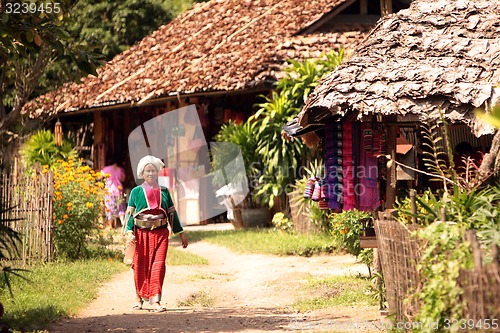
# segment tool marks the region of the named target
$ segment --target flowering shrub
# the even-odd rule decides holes
[[[281,212],[277,212],[279,213],[275,213],[272,219],[272,223],[274,227],[274,230],[279,230],[287,232],[292,234],[295,232],[293,224],[293,222]]]
[[[56,254],[61,257],[65,257],[71,259],[76,259],[80,257],[86,247],[86,241],[91,232],[97,228],[98,224],[98,220],[103,211],[103,202],[106,191],[105,186],[105,177],[99,172],[93,171],[89,166],[83,165],[81,161],[70,157],[67,161],[59,161],[54,167],[54,193],[53,204],[54,240]]]
[[[330,232],[337,244],[339,246],[344,249],[349,253],[358,257],[361,251],[360,242],[360,237],[363,233],[363,226],[360,220],[371,217],[370,213],[354,210],[350,210],[348,211],[344,211],[340,213],[333,213],[330,217]]]

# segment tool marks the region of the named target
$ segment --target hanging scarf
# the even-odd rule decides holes
[[[149,208],[150,209],[160,208],[161,193],[159,185],[157,183],[155,186],[151,186],[145,182],[140,186],[142,186],[145,193]]]

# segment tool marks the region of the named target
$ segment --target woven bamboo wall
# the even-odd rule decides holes
[[[412,322],[419,310],[420,305],[418,300],[408,298],[419,285],[420,276],[416,268],[423,249],[423,242],[411,237],[411,232],[418,226],[408,225],[403,225],[393,219],[394,210],[379,213],[379,219],[375,221],[375,226],[388,303],[389,312],[395,315],[396,321]],[[472,321],[477,324],[487,319],[491,320],[500,318],[500,276],[499,251],[496,244],[493,248],[491,257],[493,258],[489,264],[485,265],[482,251],[475,235],[475,231],[467,231],[467,239],[472,245],[475,264],[474,269],[461,271],[457,282],[464,292],[461,300],[456,300],[464,305],[463,319]],[[480,326],[475,330],[468,329],[468,332],[482,332]]]
[[[379,219],[375,221],[375,226],[379,251],[386,289],[389,311],[395,314],[398,321],[411,321],[417,313],[419,309],[419,304],[415,301],[407,302],[403,301],[418,287],[419,281],[419,275],[417,271],[416,266],[421,255],[420,244],[418,240],[410,237],[411,230],[407,227],[396,221],[392,217],[393,211],[380,212]]]
[[[294,191],[288,194],[291,203],[290,206],[292,218],[295,231],[299,234],[304,234],[317,232],[319,229],[312,221],[312,220],[309,216],[309,209],[306,205],[299,214],[299,205],[292,202],[303,194],[296,191]]]
[[[460,273],[458,283],[463,290],[464,318],[477,323],[486,319],[500,319],[500,274],[499,253],[498,246],[494,245],[492,251],[492,261],[485,265],[482,251],[474,231],[468,231],[466,236],[468,241],[471,242],[475,266],[472,270],[461,270]]]
[[[14,167],[7,172],[3,172],[0,176],[0,199],[5,208],[11,208],[0,216],[2,221],[9,219],[15,219],[15,221],[9,222],[11,228],[21,233],[22,244],[20,244],[21,257],[11,259],[19,265],[28,266],[38,262],[46,262],[51,260],[53,255],[52,208],[53,184],[53,176],[52,172],[44,173],[40,171],[34,171],[30,174],[18,163],[14,163]]]

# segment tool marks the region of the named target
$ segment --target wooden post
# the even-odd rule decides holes
[[[382,17],[392,13],[393,12],[392,1],[393,0],[380,0],[381,16]]]
[[[105,148],[102,144],[104,140],[104,125],[103,121],[102,112],[100,111],[94,113],[94,140],[93,147],[94,151],[93,152],[93,164],[94,170],[101,170],[104,166],[105,161],[101,161],[103,155],[105,156],[101,150]]]
[[[412,219],[412,223],[415,224],[417,223],[417,219],[416,215],[417,211],[416,204],[416,197],[415,190],[411,188],[410,193],[411,207]]]
[[[360,14],[363,15],[367,15],[368,13],[368,5],[367,0],[361,0],[360,3]]]
[[[396,199],[396,165],[395,161],[396,155],[397,128],[396,123],[390,123],[388,126],[387,141],[388,149],[388,153],[390,154],[392,162],[387,169],[386,180],[386,209],[392,209],[395,203]]]

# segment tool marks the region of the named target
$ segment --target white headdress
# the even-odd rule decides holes
[[[137,168],[137,173],[138,179],[144,179],[143,174],[145,167],[149,164],[151,164],[155,166],[158,171],[162,170],[164,168],[164,164],[161,159],[158,158],[150,155],[148,155],[140,159]]]

